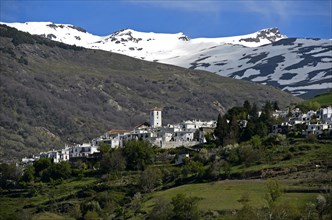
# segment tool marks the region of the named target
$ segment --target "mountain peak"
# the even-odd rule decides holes
[[[254,33],[255,34],[246,35],[243,39],[242,37],[239,41],[249,42],[253,42],[258,43],[258,42],[267,41],[268,43],[272,43],[281,39],[286,38],[288,37],[286,36],[281,34],[278,28],[274,27],[275,28],[269,28],[263,29]]]

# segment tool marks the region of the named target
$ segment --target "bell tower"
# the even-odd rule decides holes
[[[150,123],[151,127],[155,128],[163,126],[162,125],[162,109],[160,108],[154,107],[156,108],[151,109],[150,114]]]

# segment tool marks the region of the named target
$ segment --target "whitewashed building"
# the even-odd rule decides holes
[[[322,123],[311,124],[309,123],[306,127],[306,128],[303,132],[302,134],[306,136],[310,134],[321,135],[323,134],[325,130],[328,131],[330,126],[328,125],[330,124],[320,124]]]
[[[324,123],[332,123],[332,108],[330,105],[329,107],[323,108],[321,108],[319,112],[319,116],[320,120]]]
[[[91,143],[85,143],[77,145],[69,148],[69,152],[70,158],[87,157],[89,157],[95,153],[99,152],[99,146],[95,145],[94,145]]]

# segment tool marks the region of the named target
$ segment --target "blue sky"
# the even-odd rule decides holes
[[[139,31],[149,32],[172,33],[183,32],[191,38],[202,37],[216,37],[231,36],[251,33],[264,28],[273,27],[278,27],[282,33],[290,37],[307,37],[332,38],[332,0],[258,0],[254,1],[246,0],[220,0],[216,1],[202,0],[107,0],[92,1],[88,0],[45,0],[41,1],[37,0],[32,1],[26,0],[1,0],[0,22],[50,21],[56,23],[71,24],[82,27],[91,33],[98,35],[107,35],[124,28],[129,28]]]

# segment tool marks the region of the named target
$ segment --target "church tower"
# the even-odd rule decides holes
[[[157,127],[161,127],[162,125],[162,110],[163,109],[159,108],[156,107],[152,109],[150,113],[150,123],[151,127],[155,128]]]

